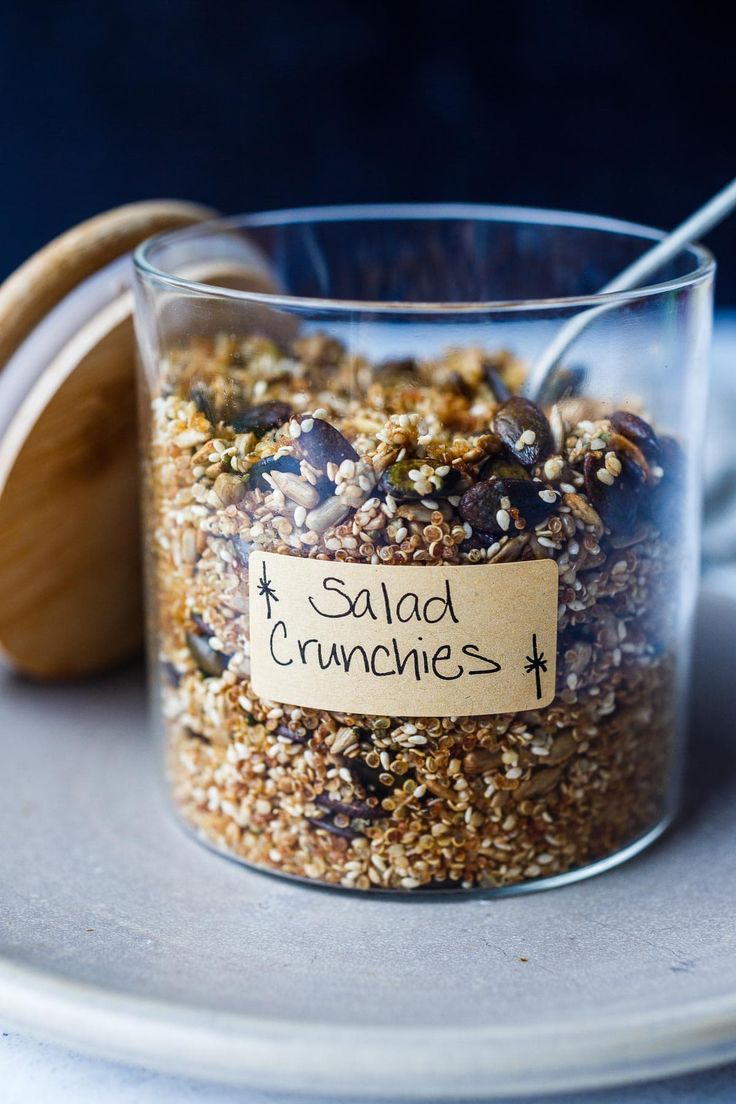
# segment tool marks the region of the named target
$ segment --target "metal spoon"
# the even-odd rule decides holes
[[[675,256],[685,247],[698,239],[736,208],[736,178],[674,230],[601,288],[599,294],[632,290],[652,276],[660,266]],[[531,399],[536,400],[542,397],[561,356],[583,330],[594,318],[610,309],[615,303],[602,305],[580,312],[565,323],[533,363],[525,388]]]

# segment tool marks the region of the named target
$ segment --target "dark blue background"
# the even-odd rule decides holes
[[[714,4],[551,2],[472,3],[467,0],[380,3],[195,0],[12,0],[0,8],[0,134],[2,142],[0,276],[52,236],[93,212],[133,199],[168,195],[204,200],[227,212],[322,202],[450,199],[560,206],[627,217],[668,228],[735,174],[733,40]],[[720,300],[736,304],[736,218],[708,239],[721,260]]]

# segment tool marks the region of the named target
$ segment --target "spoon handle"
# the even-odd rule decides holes
[[[675,256],[686,246],[705,234],[736,207],[736,178],[675,229],[600,289],[599,294],[627,291],[634,289],[655,273],[661,265]],[[561,356],[589,322],[615,304],[603,304],[580,312],[562,325],[552,340],[535,360],[530,372],[526,389],[532,398],[537,398],[543,393],[549,374]]]

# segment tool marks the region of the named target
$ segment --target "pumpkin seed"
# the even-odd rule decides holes
[[[556,786],[561,774],[561,767],[545,767],[534,771],[530,777],[515,790],[514,795],[518,800],[522,800],[535,797],[540,797],[548,793]]]
[[[288,725],[281,723],[276,728],[274,735],[283,738],[292,743],[303,745],[307,744],[309,740],[308,734],[302,734],[294,732]]]
[[[659,456],[659,439],[647,421],[632,413],[620,410],[613,413],[610,418],[611,427],[618,433],[632,442],[650,459]]]
[[[186,637],[187,646],[196,664],[205,675],[212,677],[220,677],[227,668],[231,657],[212,648],[207,638],[199,633],[187,632]]]
[[[250,552],[252,547],[251,543],[246,541],[238,535],[231,538],[231,542],[237,563],[242,567],[248,567]]]
[[[174,664],[168,661],[161,661],[160,666],[161,677],[172,687],[177,687],[181,680],[181,676],[178,670]]]
[[[275,429],[287,422],[292,412],[292,408],[285,402],[273,401],[252,406],[237,413],[230,421],[237,433],[252,432],[257,436],[262,436],[270,430]]]
[[[527,480],[531,478],[526,469],[516,461],[503,455],[489,457],[481,467],[479,474],[481,480],[487,480],[494,477],[503,479],[508,478],[518,480]]]
[[[468,522],[473,528],[485,533],[498,536],[521,529],[534,527],[549,516],[556,508],[558,497],[554,490],[545,484],[527,479],[500,479],[494,478],[476,484],[464,493],[459,505],[459,511],[463,520]]]
[[[289,424],[293,435],[293,446],[298,455],[307,460],[315,469],[324,472],[330,462],[338,467],[345,460],[359,460],[358,454],[348,440],[328,421],[308,415],[300,415],[293,418]]]
[[[550,750],[550,754],[544,758],[549,767],[555,766],[563,762],[576,752],[577,748],[577,743],[573,737],[568,733],[563,733],[554,742]]]
[[[207,744],[211,744],[212,740],[204,734],[187,726],[185,730],[187,737]]]
[[[323,829],[336,836],[349,840],[353,840],[359,838],[361,834],[352,828],[346,827],[340,827],[333,823],[330,817],[327,816],[323,818],[306,817],[305,819],[316,829]]]
[[[643,505],[642,514],[647,517],[665,534],[672,534],[679,525],[686,492],[686,463],[683,451],[679,443],[672,437],[664,436],[659,439],[659,464],[664,472],[659,484],[651,493]]]
[[[371,767],[362,757],[358,756],[344,761],[348,769],[368,796],[384,797],[393,792],[394,787],[381,780],[387,776],[384,771],[377,767]],[[369,754],[372,749],[364,745],[364,752]]]
[[[502,753],[500,749],[495,750],[491,750],[484,748],[476,748],[466,753],[463,759],[463,770],[469,774],[479,774],[499,768],[502,764]]]
[[[410,501],[426,498],[444,497],[452,493],[458,482],[459,472],[438,460],[413,458],[394,463],[383,472],[379,484],[380,489],[397,500]]]
[[[219,420],[219,416],[215,402],[210,389],[204,382],[199,381],[192,386],[190,393],[190,398],[194,403],[197,408],[207,419],[215,427]]]
[[[406,358],[386,360],[376,365],[374,372],[377,380],[384,385],[397,385],[417,382],[421,376],[419,365],[415,359],[408,357]]]
[[[584,465],[585,488],[590,499],[608,527],[614,532],[629,532],[636,526],[638,506],[637,485],[626,470],[617,478],[610,477],[610,482],[601,480],[598,476],[599,471],[607,474],[604,465],[596,455],[590,452],[585,456]]]
[[[532,402],[519,396],[514,396],[503,404],[496,412],[493,423],[493,428],[513,457],[527,469],[542,462],[553,450],[552,434],[548,420],[542,411]]]
[[[324,332],[314,332],[298,338],[293,342],[292,347],[295,356],[310,367],[335,367],[341,360],[344,350],[340,341]]]
[[[587,373],[584,367],[580,365],[572,366],[558,366],[551,375],[545,386],[543,396],[546,403],[556,403],[568,399],[577,398],[582,392]]]
[[[279,457],[273,455],[266,457],[252,465],[247,472],[249,488],[267,491],[271,489],[269,483],[262,477],[272,471],[285,472],[295,474],[299,474],[301,470],[299,462],[295,457],[289,454],[285,454]]]
[[[647,483],[651,478],[651,470],[643,453],[637,445],[622,435],[615,433],[610,435],[607,441],[607,449],[615,452],[625,470],[639,484]]]
[[[510,390],[495,367],[487,362],[484,365],[484,371],[486,382],[496,401],[503,404],[511,398],[511,392]]]
[[[361,801],[345,802],[332,798],[325,794],[319,794],[314,803],[332,813],[342,814],[351,818],[370,819],[379,819],[387,815],[386,811],[379,805],[373,806]]]

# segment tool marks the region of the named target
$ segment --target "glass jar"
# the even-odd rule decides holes
[[[700,246],[683,251],[653,287],[597,296],[595,292],[661,235],[641,226],[572,214],[472,206],[292,210],[214,222],[150,239],[137,253],[136,315],[141,362],[150,648],[167,783],[179,819],[210,847],[262,870],[353,890],[510,892],[561,884],[605,869],[640,851],[663,831],[676,810],[699,541],[699,488],[714,261]],[[524,391],[530,368],[567,318],[599,307],[532,400]]]

